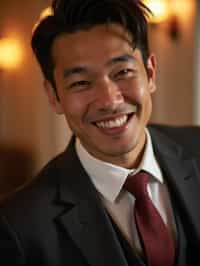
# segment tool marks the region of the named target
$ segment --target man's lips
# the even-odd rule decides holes
[[[95,125],[99,128],[108,129],[121,127],[125,125],[128,119],[128,115],[126,114],[119,116],[115,118],[103,120],[99,122],[96,122]]]
[[[115,116],[103,117],[92,123],[99,128],[103,129],[107,129],[120,128],[124,126],[132,116],[136,113],[138,108],[135,107],[134,110],[132,110],[126,113],[117,114],[113,115]]]

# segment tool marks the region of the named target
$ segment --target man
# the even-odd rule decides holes
[[[61,0],[53,2],[53,14],[41,21],[33,33],[32,46],[45,78],[45,89],[50,103],[57,114],[64,114],[74,135],[66,150],[48,164],[32,182],[19,191],[1,208],[0,225],[0,257],[4,265],[87,266],[129,266],[145,265],[154,266],[193,266],[200,250],[200,209],[198,205],[200,198],[200,188],[199,157],[197,143],[199,136],[199,128],[174,128],[158,126],[147,127],[152,108],[152,94],[156,91],[155,78],[156,59],[148,50],[146,17],[149,10],[138,0]],[[148,183],[137,184],[131,187],[142,187],[144,196],[142,200],[137,198],[138,191],[134,193],[128,188],[126,180],[136,180],[136,176]]]

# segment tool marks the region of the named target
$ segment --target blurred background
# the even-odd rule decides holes
[[[50,0],[22,0],[18,1],[12,0],[0,0],[0,7],[0,199],[17,188],[27,180],[36,174],[45,163],[66,147],[71,134],[63,117],[55,115],[49,106],[43,88],[43,79],[38,65],[32,53],[30,45],[31,33],[34,25],[42,13],[50,4]],[[157,91],[153,99],[153,114],[150,122],[175,125],[200,125],[200,18],[200,1],[196,0],[143,0],[153,11],[155,15],[150,21],[149,34],[150,48],[156,55],[158,63],[157,70]]]

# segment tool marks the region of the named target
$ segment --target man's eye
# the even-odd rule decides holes
[[[121,70],[116,73],[115,72],[114,78],[117,79],[122,79],[127,77],[131,77],[133,73],[133,70],[131,69],[125,69]]]
[[[71,83],[69,87],[72,88],[82,88],[86,87],[90,85],[90,82],[85,80],[82,80],[78,81]]]

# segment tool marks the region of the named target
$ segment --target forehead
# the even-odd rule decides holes
[[[95,62],[101,62],[104,60],[108,60],[113,57],[118,56],[122,53],[133,53],[133,47],[132,40],[130,36],[126,30],[120,26],[115,24],[111,24],[109,25],[101,25],[95,26],[88,30],[80,31],[73,33],[64,33],[58,36],[54,41],[52,48],[52,54],[54,61],[56,65],[68,64],[75,64]]]

